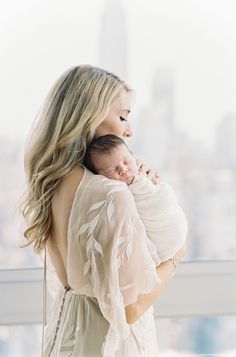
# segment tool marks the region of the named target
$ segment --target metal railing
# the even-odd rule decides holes
[[[155,314],[158,318],[169,317],[184,317],[203,316],[226,315],[236,314],[236,261],[187,261],[180,264],[174,277],[164,293],[157,301],[154,306],[155,310]],[[34,324],[38,324],[42,322],[43,268],[21,268],[17,269],[4,269],[0,270],[0,325]]]

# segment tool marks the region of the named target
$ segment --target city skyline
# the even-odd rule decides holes
[[[201,0],[195,1],[145,1],[140,1],[128,0],[121,6],[121,0],[70,1],[70,18],[64,18],[69,13],[64,0],[35,1],[33,6],[29,0],[23,0],[20,8],[15,0],[10,3],[11,7],[3,20],[6,26],[3,41],[9,51],[4,52],[3,63],[0,72],[5,79],[1,88],[3,96],[2,120],[0,126],[0,142],[1,184],[2,190],[0,212],[1,230],[0,264],[2,268],[33,266],[42,266],[42,260],[32,252],[32,247],[19,249],[18,245],[23,238],[21,222],[22,217],[14,216],[17,202],[24,189],[25,176],[23,160],[23,147],[30,128],[48,90],[61,72],[78,61],[107,66],[128,79],[129,83],[136,89],[134,109],[130,119],[134,130],[134,151],[161,174],[161,178],[170,183],[174,189],[187,217],[189,226],[188,238],[189,246],[186,260],[225,260],[235,259],[236,248],[235,235],[236,190],[234,185],[236,174],[235,148],[236,136],[236,107],[228,105],[233,100],[236,77],[233,65],[224,69],[226,61],[220,64],[221,73],[217,73],[217,62],[211,67],[211,59],[202,52],[191,62],[198,48],[191,48],[189,52],[180,45],[200,46],[201,35],[205,34],[202,50],[214,29],[223,25],[224,14],[218,19],[220,23],[213,24],[219,14],[220,1],[214,2],[214,8],[210,8],[211,1],[205,3]],[[185,350],[187,354],[221,352],[230,346],[235,347],[231,332],[235,317],[200,317],[189,319],[157,319],[160,350],[170,348],[179,356]],[[3,326],[0,331],[3,341],[2,348],[11,355],[13,350],[20,351],[36,350],[35,346],[22,343],[28,335],[28,329]],[[212,152],[201,143],[210,144],[209,127],[217,137]],[[31,329],[31,341],[39,341],[40,331]],[[195,133],[197,113],[204,113],[199,120],[199,132]],[[208,110],[216,120],[205,123]],[[148,35],[154,27],[164,31],[154,33],[157,38]],[[149,15],[149,21],[146,29],[141,19]],[[144,58],[138,58],[140,44],[144,50]],[[192,18],[204,20],[201,28]],[[207,65],[196,68],[199,58]],[[119,26],[128,30],[122,32],[116,37]],[[225,31],[236,25],[228,21]],[[117,38],[116,46],[112,47],[112,38]],[[17,139],[7,138],[11,131]],[[116,6],[105,9],[107,2]],[[113,53],[105,51],[106,47],[113,48]],[[179,27],[174,34],[174,27],[167,29],[170,25]],[[190,33],[186,35],[187,25],[191,26]],[[184,38],[175,42],[181,32]],[[143,26],[143,31],[137,31],[137,26]],[[215,93],[211,93],[212,86],[216,86]],[[199,107],[194,108],[200,97]],[[170,57],[176,50],[176,58]],[[12,347],[12,335],[16,342]],[[184,121],[179,120],[184,112]],[[187,54],[185,62],[180,60]],[[226,80],[223,69],[227,70]],[[209,20],[213,27],[209,30]],[[230,57],[233,62],[235,53]],[[215,82],[220,76],[222,81]],[[227,87],[221,87],[225,81]],[[183,25],[178,23],[183,18]],[[148,55],[155,56],[149,60]],[[165,53],[165,37],[167,45]],[[216,38],[217,44],[222,43]],[[40,56],[41,63],[36,59]]]
[[[177,2],[171,1],[138,1],[121,1],[126,20],[127,44],[123,50],[127,49],[127,80],[135,90],[134,108],[130,119],[136,122],[140,112],[151,102],[153,74],[158,70],[168,68],[173,71],[174,94],[174,120],[177,127],[195,140],[201,141],[207,146],[211,146],[214,141],[218,124],[224,115],[236,113],[236,103],[233,96],[236,91],[236,70],[234,64],[236,60],[236,25],[232,15],[236,7],[233,1],[187,2],[183,0]],[[64,1],[35,2],[34,7],[29,0],[24,0],[19,4],[15,1],[2,5],[1,20],[1,29],[2,65],[0,71],[2,85],[1,94],[3,101],[0,135],[12,138],[26,138],[36,115],[51,85],[65,69],[79,63],[89,63],[99,66],[101,58],[101,24],[104,17],[105,0],[83,1],[71,1],[69,9]],[[55,21],[52,29],[50,21]],[[119,0],[112,0],[115,4]],[[92,5],[93,11],[89,11]]]

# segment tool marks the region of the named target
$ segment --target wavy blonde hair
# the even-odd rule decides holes
[[[26,143],[25,158],[24,162],[27,184],[27,188],[19,207],[28,227],[24,232],[24,236],[28,242],[23,247],[33,244],[35,253],[42,253],[50,232],[52,220],[51,213],[52,198],[56,188],[65,177],[72,171],[74,167],[82,162],[88,145],[94,137],[95,130],[108,114],[116,103],[122,89],[131,90],[127,84],[114,74],[100,68],[89,65],[81,65],[70,69],[63,73],[53,86],[48,95],[44,105],[37,118],[36,123],[32,128]]]

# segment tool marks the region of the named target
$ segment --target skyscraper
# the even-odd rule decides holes
[[[165,123],[165,126],[168,131],[170,136],[173,132],[174,128],[174,86],[173,73],[170,68],[166,67],[167,68],[159,68],[154,72],[152,90],[152,106],[157,107],[162,119]]]
[[[158,68],[154,73],[153,78],[151,96],[151,102],[141,113],[139,122],[137,128],[139,138],[138,143],[139,155],[154,167],[159,170],[163,170],[167,167],[171,149],[172,139],[174,131],[174,117],[173,113],[174,111],[173,107],[174,97],[174,84],[172,70],[168,68]]]
[[[236,170],[236,158],[235,154],[236,150],[236,114],[225,114],[222,118],[218,127],[217,132],[217,140],[216,145],[217,157],[220,167],[228,168]]]
[[[127,76],[127,39],[126,22],[125,13],[122,4],[122,0],[106,0],[104,9],[101,20],[101,26],[100,39],[99,52],[100,66],[104,68],[113,72],[126,80]]]

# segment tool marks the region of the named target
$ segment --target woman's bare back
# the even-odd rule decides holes
[[[80,183],[84,174],[84,170],[82,166],[77,166],[62,182],[56,190],[53,197],[52,208],[52,227],[50,236],[47,242],[47,249],[54,265],[59,279],[63,286],[69,287],[67,280],[67,240],[68,224],[71,210],[76,190]]]

